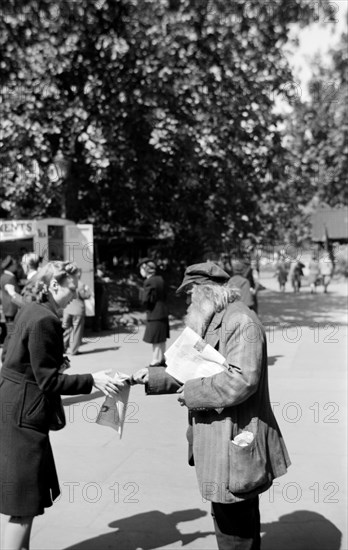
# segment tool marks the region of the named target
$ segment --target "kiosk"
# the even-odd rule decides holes
[[[76,224],[69,220],[57,218],[46,218],[31,220],[0,220],[0,258],[1,262],[8,254],[20,261],[23,255],[28,252],[34,252],[43,258],[42,265],[53,260],[74,261],[82,271],[81,279],[91,290],[94,295],[94,256],[93,233],[93,224]],[[89,307],[86,313],[90,316],[94,316],[94,308]]]

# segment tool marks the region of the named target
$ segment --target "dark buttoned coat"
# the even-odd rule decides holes
[[[146,309],[147,320],[151,321],[167,319],[168,315],[168,309],[165,302],[166,298],[166,292],[164,280],[160,275],[152,275],[145,280],[141,298],[142,303]]]
[[[146,318],[147,322],[143,340],[148,343],[155,344],[165,342],[168,337],[169,339],[169,326],[168,309],[165,301],[166,299],[166,292],[164,280],[160,275],[152,275],[145,280],[141,298],[142,302],[146,309]]]
[[[60,368],[63,362],[63,340],[61,324],[53,299],[44,304],[34,302],[23,306],[16,318],[13,333],[6,343],[3,355],[3,364],[0,374],[0,485],[1,489],[0,512],[8,515],[23,516],[34,516],[43,513],[45,507],[51,506],[53,501],[59,494],[58,480],[52,451],[48,435],[53,411],[53,405],[60,394],[74,395],[91,392],[93,384],[93,375],[67,375],[62,373]]]
[[[272,484],[273,479],[285,474],[290,463],[289,457],[278,425],[271,408],[268,384],[266,335],[262,325],[255,313],[251,311],[240,301],[236,301],[220,312],[215,314],[204,337],[205,341],[217,349],[226,359],[228,366],[223,372],[209,377],[190,380],[184,384],[184,399],[189,411],[189,419],[190,423],[187,434],[189,445],[189,463],[195,466],[200,490],[203,498],[215,502],[230,503],[253,497],[269,488]],[[181,386],[160,367],[149,367],[149,382],[146,387],[147,394],[173,393]],[[262,464],[262,475],[257,486],[249,490],[241,490],[236,481],[236,473],[243,465],[242,460],[247,460],[257,468]],[[254,436],[254,441],[250,446],[236,450],[240,453],[236,463],[231,460],[235,449],[231,440],[243,431],[251,431]]]
[[[146,317],[148,321],[157,321],[161,319],[166,319],[168,316],[168,309],[165,301],[166,299],[166,292],[164,280],[160,275],[152,275],[145,280],[141,298],[142,303],[146,310]]]

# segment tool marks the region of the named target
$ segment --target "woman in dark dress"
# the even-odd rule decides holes
[[[38,274],[37,291],[37,302],[33,302],[22,307],[16,318],[12,333],[6,340],[3,353],[3,364],[0,374],[0,401],[1,405],[0,420],[0,485],[1,491],[0,512],[10,517],[5,534],[5,549],[22,550],[29,548],[30,533],[34,517],[44,513],[45,508],[51,506],[60,493],[55,465],[49,438],[49,430],[64,428],[65,420],[60,395],[89,394],[94,386],[108,395],[114,395],[123,384],[114,382],[108,375],[108,371],[101,371],[93,374],[67,375],[63,373],[66,361],[63,355],[63,336],[60,317],[63,309],[74,297],[77,285],[77,268],[73,263],[57,261],[48,263]]]
[[[143,341],[152,344],[153,351],[152,355],[151,366],[162,365],[166,362],[164,355],[166,347],[166,339],[169,338],[169,326],[168,309],[165,302],[166,298],[166,293],[164,280],[161,276],[156,274],[156,266],[154,262],[150,260],[143,260],[140,265],[140,273],[145,279],[142,296],[142,303],[146,309],[147,321]]]

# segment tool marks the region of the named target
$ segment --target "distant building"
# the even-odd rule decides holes
[[[318,243],[337,242],[341,244],[348,244],[348,207],[336,208],[338,209],[328,208],[320,208],[311,216],[312,234],[311,233],[312,241]]]

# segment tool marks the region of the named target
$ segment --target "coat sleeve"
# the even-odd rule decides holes
[[[55,393],[68,395],[87,394],[91,392],[93,385],[93,378],[91,374],[79,375],[68,375],[60,373],[59,369],[63,361],[62,347],[61,342],[61,328],[59,320],[52,316],[39,319],[30,328],[28,336],[28,346],[31,366],[37,383],[42,392]]]
[[[154,306],[157,300],[157,293],[156,284],[150,279],[149,279],[145,281],[144,286],[142,298],[142,302],[146,309],[153,309]]]
[[[168,374],[166,372],[166,367],[152,367],[148,367],[149,373],[149,381],[145,387],[146,394],[150,395],[159,394],[166,394],[175,393],[182,385],[178,381]]]
[[[221,336],[226,338],[226,359],[229,366],[225,371],[214,376],[186,381],[184,388],[184,398],[188,409],[222,408],[237,405],[246,400],[257,391],[263,364],[263,354],[265,353],[264,332],[261,326],[246,315],[242,315],[237,323],[232,323],[231,327],[225,327]]]

